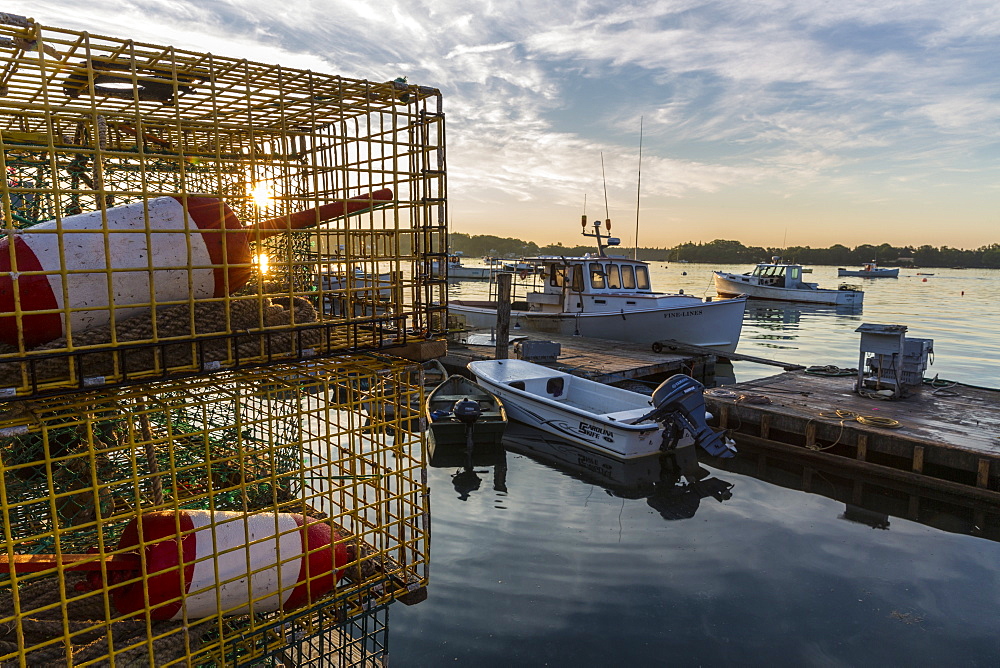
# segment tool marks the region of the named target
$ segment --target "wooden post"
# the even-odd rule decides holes
[[[990,460],[983,458],[978,460],[977,483],[977,487],[986,488],[988,487],[990,468]]]
[[[811,448],[816,445],[816,434],[817,430],[815,422],[810,421],[806,426],[805,431],[805,446]]]
[[[860,461],[866,461],[867,455],[867,435],[863,433],[858,436],[857,445],[857,459]]]
[[[496,348],[495,353],[495,359],[508,359],[508,351],[511,303],[511,287],[513,274],[509,272],[499,272],[497,276],[497,323],[495,335]]]
[[[771,415],[766,413],[761,416],[760,425],[760,434],[761,438],[768,439],[770,430],[771,422]]]
[[[922,473],[924,460],[924,446],[914,446],[912,465],[912,470],[918,473]]]

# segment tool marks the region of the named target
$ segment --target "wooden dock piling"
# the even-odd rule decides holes
[[[495,340],[496,344],[495,351],[495,359],[507,359],[509,355],[509,336],[511,305],[510,300],[513,273],[509,272],[499,272],[497,276],[498,301],[497,306],[497,322]]]

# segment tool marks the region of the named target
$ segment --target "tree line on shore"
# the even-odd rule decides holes
[[[886,243],[879,245],[864,244],[852,248],[839,244],[824,248],[814,248],[807,246],[794,246],[786,248],[768,248],[744,245],[739,241],[715,240],[707,243],[686,242],[670,248],[642,247],[638,248],[638,259],[653,262],[670,262],[683,261],[699,263],[738,264],[751,264],[768,260],[773,256],[803,264],[830,265],[857,265],[873,261],[881,265],[891,266],[1000,268],[1000,244],[993,244],[970,250],[947,247],[934,247],[929,245],[896,247]],[[472,235],[453,232],[450,236],[451,251],[472,257],[491,257],[506,258],[554,255],[576,256],[596,250],[594,245],[564,246],[560,243],[542,246],[529,241],[492,235]],[[635,249],[619,247],[610,253],[632,257]]]

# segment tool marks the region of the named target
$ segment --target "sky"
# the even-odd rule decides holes
[[[765,247],[882,244],[974,248],[1000,242],[1000,4],[993,0],[721,0],[609,1],[365,0],[35,0],[3,2],[2,11],[28,16],[45,25],[376,81],[406,76],[409,83],[440,88],[446,113],[449,213],[452,231],[580,245],[580,215],[610,219],[624,246],[659,247],[724,239]]]

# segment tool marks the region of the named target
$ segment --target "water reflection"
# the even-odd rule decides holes
[[[790,302],[768,301],[767,302],[755,301],[751,298],[743,315],[744,337],[747,333],[746,328],[750,328],[750,337],[756,339],[772,339],[793,340],[799,338],[799,330],[815,319],[833,316],[853,317],[860,319],[862,312],[862,305],[805,304]],[[779,331],[778,335],[770,334]]]
[[[438,447],[432,448],[429,465],[436,468],[453,468],[457,469],[451,476],[452,485],[460,500],[467,501],[473,493],[481,489],[484,478],[492,474],[492,490],[507,493],[506,478],[507,465],[506,460],[506,451],[502,445],[478,444],[470,452],[461,447]]]
[[[969,497],[957,496],[903,482],[873,476],[811,461],[807,464],[770,456],[753,450],[745,444],[740,444],[740,457],[713,462],[718,468],[748,476],[779,486],[822,496],[844,503],[843,511],[837,515],[839,519],[886,531],[891,531],[891,517],[904,519],[941,530],[1000,541],[1000,508]]]
[[[653,456],[630,460],[615,459],[555,438],[545,432],[523,425],[515,424],[509,426],[504,438],[504,445],[507,450],[527,456],[576,479],[603,487],[607,494],[625,499],[642,499],[665,520],[687,519],[693,517],[703,499],[711,497],[720,502],[732,499],[732,483],[713,477],[704,468],[702,478],[692,483],[681,483],[681,472],[669,456]]]

